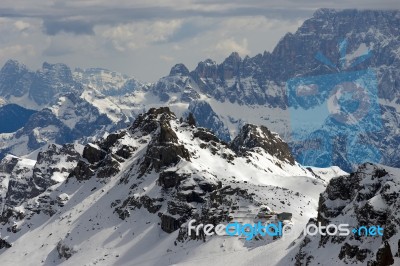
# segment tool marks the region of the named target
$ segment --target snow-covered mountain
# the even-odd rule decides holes
[[[55,64],[43,63],[42,68],[36,71],[31,71],[24,65],[14,60],[8,60],[0,71],[0,96],[8,102],[18,104],[26,108],[34,109],[35,110],[53,101],[58,94],[72,92],[78,93],[82,91],[82,85],[74,80],[70,68],[64,64]]]
[[[277,262],[286,255],[284,248],[292,242],[309,219],[317,215],[319,193],[324,190],[329,179],[346,173],[337,168],[325,169],[306,169],[295,162],[286,143],[281,138],[264,127],[245,125],[236,138],[230,144],[222,141],[207,129],[194,126],[195,120],[181,121],[167,108],[150,109],[147,113],[139,115],[131,126],[83,147],[74,145],[50,145],[37,155],[36,160],[7,156],[0,162],[0,170],[2,203],[0,253],[2,265],[14,265],[28,262],[33,264],[52,265],[58,264],[139,265],[200,264],[209,266],[210,262],[235,261],[235,265],[261,264],[269,254],[274,254],[272,261]],[[191,218],[204,223],[228,222],[231,218],[253,221],[262,207],[278,212],[290,212],[296,234],[286,239],[262,239],[247,241],[242,238],[223,236],[206,237],[202,234],[194,238],[188,236],[187,223]]]
[[[77,68],[73,73],[74,79],[79,82],[86,87],[88,86],[96,89],[104,95],[109,96],[114,96],[123,95],[133,91],[137,88],[141,87],[144,85],[135,79],[123,74],[117,72],[99,68],[95,68],[83,69]]]
[[[7,154],[12,154],[18,156],[27,155],[50,143],[63,144],[79,140],[83,142],[92,136],[101,135],[124,125],[113,123],[105,114],[101,114],[98,109],[91,104],[74,93],[60,94],[55,103],[31,115],[23,127],[12,133],[6,133],[0,134],[0,159]]]

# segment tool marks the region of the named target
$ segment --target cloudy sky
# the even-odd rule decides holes
[[[359,0],[352,4],[347,1],[283,0],[278,1],[250,0],[245,1],[233,0],[229,1],[223,0],[120,0],[116,1],[94,0],[1,0],[0,11],[0,64],[11,58],[17,59],[33,69],[39,68],[44,61],[52,63],[63,62],[72,67],[103,67],[133,76],[143,81],[154,81],[159,77],[167,75],[171,66],[177,63],[184,63],[190,69],[194,69],[198,62],[207,58],[220,62],[232,52],[236,50],[239,54],[252,56],[265,51],[271,51],[282,36],[287,32],[293,32],[319,7],[340,8],[387,9],[400,8],[399,0]]]

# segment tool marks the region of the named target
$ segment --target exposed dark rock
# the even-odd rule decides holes
[[[130,157],[137,148],[131,146],[123,145],[120,149],[116,151],[116,155],[117,155],[125,159],[131,158]]]
[[[129,196],[131,197],[126,198],[121,205],[115,208],[115,212],[118,214],[120,219],[124,220],[129,217],[130,217],[130,210],[137,208],[141,208],[142,206],[142,202],[141,204],[140,199],[134,196]],[[117,203],[116,201],[113,205],[118,205],[120,200],[119,199]]]
[[[58,253],[60,259],[64,258],[68,260],[76,251],[72,248],[68,246],[60,240],[57,245],[56,249]]]
[[[79,161],[77,165],[71,173],[68,178],[74,177],[78,180],[81,181],[90,179],[93,176],[94,172],[95,171],[91,170],[89,165],[85,162],[81,160],[82,161]]]
[[[145,113],[138,116],[130,128],[132,130],[139,129],[145,133],[149,134],[156,130],[159,126],[159,122],[169,121],[171,119],[176,119],[176,117],[174,113],[170,111],[171,110],[167,107],[162,107],[158,108],[152,108],[150,109]]]
[[[180,216],[184,219],[186,219],[190,217],[192,213],[193,207],[187,203],[178,201],[169,201],[168,203],[168,207],[167,209],[170,214],[174,215],[178,215]]]
[[[66,144],[61,146],[54,144],[50,144],[47,149],[38,153],[37,160],[36,164],[33,170],[33,189],[31,193],[30,198],[38,195],[44,191],[49,187],[57,183],[57,181],[51,179],[54,173],[68,173],[72,171],[72,169],[63,167],[60,169],[58,166],[62,156],[64,157],[66,162],[72,162],[77,164],[80,156],[78,152],[75,149],[73,144]]]
[[[302,241],[301,245],[300,246],[300,251],[296,254],[295,259],[295,264],[293,265],[298,266],[309,265],[311,260],[313,259],[313,256],[307,255],[307,253],[302,252],[302,248],[303,248],[308,245],[311,241],[309,237],[307,235]]]
[[[157,173],[163,168],[178,163],[182,158],[190,162],[190,156],[188,151],[183,145],[179,145],[177,135],[171,127],[170,124],[171,119],[176,119],[176,116],[170,111],[168,107],[162,107],[157,109],[153,108],[143,115],[139,115],[133,124],[131,130],[140,130],[149,134],[159,129],[159,130],[153,138],[152,142],[148,146],[144,160],[141,162],[140,175],[144,175],[145,172],[154,169]]]
[[[389,173],[384,169],[376,169],[374,176],[378,178],[380,178],[385,176]]]
[[[188,161],[190,160],[190,156],[188,151],[183,145],[179,145],[168,143],[159,146],[151,145],[148,149],[146,153],[144,161],[141,164],[141,174],[143,174],[147,171],[153,169],[158,173],[162,168],[173,165],[176,165],[182,158]]]
[[[197,131],[194,132],[193,135],[196,138],[198,138],[206,142],[214,141],[215,142],[220,142],[219,138],[214,135],[214,134],[207,130],[203,128],[198,128]]]
[[[94,163],[98,162],[104,159],[107,153],[101,149],[99,147],[92,144],[89,144],[85,146],[82,157],[88,160],[88,162],[93,164]]]
[[[10,243],[5,240],[1,238],[0,239],[0,249],[7,248],[11,248],[12,246]]]
[[[161,219],[161,229],[164,231],[168,233],[171,233],[177,230],[180,226],[180,222],[175,218],[167,214],[162,214]]]
[[[189,203],[193,202],[200,203],[204,203],[203,195],[204,197],[205,193],[203,193],[205,192],[192,190],[193,191],[188,192],[184,191],[185,192],[178,192],[177,195],[178,199],[185,201]]]
[[[210,182],[204,181],[201,182],[199,182],[198,185],[203,191],[207,192],[211,192],[217,189],[218,185]]]
[[[140,197],[140,203],[142,203],[145,208],[151,213],[155,213],[160,210],[161,206],[162,208],[161,202],[164,200],[161,198],[157,199],[151,198],[150,197],[145,195],[145,196]]]
[[[177,187],[183,179],[187,178],[187,175],[183,174],[180,174],[176,172],[170,171],[162,171],[159,176],[158,183],[159,185],[165,188],[168,188]]]
[[[382,241],[382,247],[378,249],[364,243],[372,236],[360,236],[356,234],[348,236],[331,236],[327,235],[316,238],[312,238],[312,241],[320,241],[310,246],[321,248],[332,248],[332,244],[340,247],[339,259],[347,264],[360,263],[366,263],[370,266],[381,265],[392,265],[394,261],[391,248],[399,241],[393,238],[398,234],[400,226],[400,221],[398,217],[398,183],[396,174],[381,166],[368,163],[359,166],[356,172],[349,175],[337,177],[330,180],[325,192],[320,194],[318,210],[318,220],[322,225],[331,224],[338,224],[346,220],[350,215],[355,220],[350,225],[351,228],[359,228],[362,226],[380,226],[384,228],[382,237],[375,237],[373,241]],[[309,250],[305,248],[299,251],[298,255],[303,254],[305,257],[319,251],[314,248]]]
[[[189,71],[185,65],[183,64],[177,64],[171,68],[170,73],[169,75],[171,76],[178,75],[187,76],[189,75]]]
[[[0,166],[0,171],[5,173],[10,174],[19,161],[20,160],[16,157],[9,157],[2,160]]]
[[[113,133],[108,135],[104,141],[103,141],[99,144],[100,148],[107,151],[120,139],[126,135],[126,132],[124,131],[119,132],[121,133]]]
[[[271,133],[265,126],[257,126],[250,124],[246,124],[241,130],[236,138],[231,142],[231,148],[240,154],[242,154],[254,148],[259,147],[264,149],[268,153],[282,161],[286,161],[290,163],[290,164],[294,164],[295,162],[288,145],[276,134]]]
[[[190,126],[196,126],[196,121],[193,115],[194,114],[190,112],[187,118],[187,121]]]
[[[97,173],[97,177],[100,178],[106,178],[111,177],[118,173],[120,169],[119,168],[120,165],[118,161],[114,159],[111,155],[107,155],[104,160],[103,160],[96,166],[93,168],[98,168]]]
[[[371,252],[371,251],[367,249],[361,249],[357,246],[355,245],[351,245],[347,243],[345,243],[342,247],[339,254],[339,259],[344,260],[347,258],[353,259],[354,258],[359,261],[364,262],[369,252],[370,254]]]
[[[189,103],[193,101],[199,100],[201,97],[199,93],[197,91],[190,87],[186,87],[183,92],[181,96],[181,101],[184,102]]]
[[[383,247],[381,247],[378,251],[376,255],[376,262],[373,262],[368,265],[375,266],[386,266],[393,265],[394,263],[393,254],[392,256],[391,248],[388,242],[385,241]]]
[[[158,136],[158,142],[161,143],[168,143],[170,142],[177,143],[178,138],[176,134],[170,126],[168,121],[162,121],[164,122],[160,122],[160,132]]]

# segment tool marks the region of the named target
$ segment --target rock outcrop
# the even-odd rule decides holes
[[[374,236],[359,235],[352,232],[347,236],[331,236],[327,235],[307,236],[308,240],[304,238],[296,257],[297,264],[301,265],[312,262],[312,264],[323,263],[320,259],[313,256],[320,249],[341,250],[338,254],[332,253],[330,258],[324,258],[337,261],[341,263],[363,263],[369,265],[393,265],[396,252],[399,248],[400,222],[399,212],[400,202],[399,198],[400,176],[399,170],[367,163],[360,166],[357,171],[349,175],[335,178],[330,181],[325,192],[320,195],[317,219],[315,223],[319,222],[323,225],[332,224],[338,225],[344,222],[350,225],[350,231],[361,226],[379,226],[383,228],[383,234]],[[374,245],[366,244],[367,243],[374,243]]]

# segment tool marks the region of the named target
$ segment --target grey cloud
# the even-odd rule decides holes
[[[189,21],[185,23],[177,30],[166,40],[162,42],[177,42],[192,38],[212,28],[212,25],[200,25],[197,23]]]
[[[342,9],[347,8],[380,9],[399,8],[398,0],[358,0],[351,3],[345,0],[329,1],[301,0],[282,0],[278,1],[266,0],[196,0],[180,1],[181,5],[177,6],[173,0],[163,0],[162,6],[150,0],[120,1],[99,0],[93,1],[68,0],[46,1],[18,0],[18,5],[11,0],[3,2],[0,8],[0,16],[16,20],[34,22],[26,34],[16,31],[11,24],[0,31],[3,37],[0,42],[3,47],[28,43],[37,51],[35,55],[21,53],[17,58],[34,67],[45,60],[55,60],[82,67],[94,67],[101,66],[132,74],[144,80],[153,80],[170,71],[170,62],[160,60],[160,55],[174,57],[176,61],[184,62],[189,68],[194,68],[200,60],[210,57],[217,61],[223,60],[225,55],[209,54],[219,41],[227,38],[239,42],[244,39],[248,40],[248,49],[255,53],[273,49],[277,42],[289,31],[294,32],[301,21],[312,16],[316,9],[323,7]],[[157,43],[151,42],[138,49],[127,49],[123,52],[115,50],[109,40],[101,34],[110,27],[127,23],[164,21],[179,19],[182,25]],[[253,28],[246,24],[239,30],[235,29],[235,18],[245,19],[259,16],[278,21],[277,25]]]
[[[345,9],[357,8],[368,9],[399,9],[399,5],[398,0],[383,0],[379,1],[373,0],[366,0],[350,1],[346,0],[326,1],[304,0],[280,0],[279,2],[275,1],[257,0],[249,0],[245,1],[239,0],[193,0],[193,3],[201,5],[218,4],[223,5],[228,4],[230,5],[235,4],[241,7],[258,7],[274,9],[275,8],[298,10],[306,9],[315,10],[324,7],[324,8]]]
[[[311,0],[281,0],[278,5],[275,1],[251,0],[245,2],[237,0],[201,0],[194,0],[191,4],[183,5],[178,8],[170,6],[157,7],[148,2],[142,7],[138,7],[127,5],[117,6],[111,3],[100,6],[88,6],[77,1],[73,1],[73,5],[68,5],[68,2],[58,2],[54,5],[49,7],[35,8],[31,1],[25,0],[24,8],[14,7],[16,8],[9,7],[0,9],[0,17],[35,17],[43,20],[44,32],[49,35],[55,35],[61,32],[73,33],[79,35],[85,34],[90,35],[94,34],[93,28],[97,25],[108,25],[112,26],[117,24],[145,20],[184,19],[196,17],[213,18],[235,17],[246,16],[264,16],[268,18],[273,18],[287,20],[295,20],[309,17],[318,7],[327,7],[328,4]],[[193,24],[188,24],[179,31],[171,40],[175,39],[178,40],[195,36],[195,31],[206,30]],[[379,1],[379,8],[388,8],[398,6],[394,0]],[[337,1],[334,3],[329,3],[330,7],[339,8],[351,7],[352,4],[344,1]],[[376,2],[371,0],[363,1],[363,8],[377,8]],[[212,10],[208,8],[211,2],[215,6]],[[354,7],[360,7],[354,4]]]
[[[56,6],[47,10],[8,8],[0,9],[0,17],[28,17],[39,18],[43,20],[44,32],[49,35],[54,35],[62,32],[66,32],[78,34],[93,34],[93,27],[96,25],[114,25],[128,22],[144,20],[182,19],[196,17],[214,18],[242,16],[251,16],[260,15],[272,17],[278,17],[286,19],[291,19],[295,17],[307,17],[311,11],[279,9],[274,9],[263,7],[254,7],[250,6],[242,7],[226,8],[222,5],[220,9],[214,10],[205,10],[189,6],[178,9],[170,7],[115,7],[109,6],[80,9],[76,7],[62,7]],[[186,27],[195,27],[193,24]],[[184,34],[184,30],[179,34]]]
[[[76,20],[66,20],[68,21],[63,20],[45,19],[43,23],[44,30],[47,35],[55,35],[61,32],[70,33],[72,33],[78,35],[84,34],[89,35],[93,35],[94,33],[93,29],[94,25],[88,22]]]
[[[43,53],[44,56],[48,56],[53,57],[62,56],[73,53],[74,51],[70,48],[66,47],[58,46],[52,44],[44,50]]]

